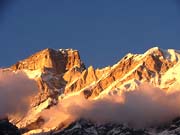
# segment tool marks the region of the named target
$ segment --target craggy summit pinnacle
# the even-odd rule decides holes
[[[75,66],[78,68],[82,68],[83,71],[85,69],[85,65],[83,63],[80,58],[78,50],[66,49],[55,50],[53,49],[48,48],[36,53],[24,60],[18,62],[14,65],[10,67],[14,70],[19,70],[23,69],[34,70],[40,69],[43,70],[47,68],[52,70],[58,73],[63,73],[68,70]]]

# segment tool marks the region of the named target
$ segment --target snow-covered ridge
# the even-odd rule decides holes
[[[145,52],[144,54],[137,54],[129,53],[125,56],[117,63],[110,67],[110,66],[100,69],[94,69],[92,66],[86,69],[80,70],[82,66],[82,62],[80,58],[77,50],[70,49],[46,50],[39,53],[45,52],[40,58],[36,57],[32,55],[33,58],[38,58],[34,60],[29,59],[22,62],[22,68],[17,67],[13,72],[23,71],[29,78],[37,81],[39,88],[42,93],[39,95],[43,96],[37,99],[43,99],[40,103],[33,108],[29,113],[30,113],[28,118],[33,117],[34,119],[40,117],[41,113],[48,108],[56,104],[56,102],[61,102],[62,100],[71,98],[72,96],[83,95],[90,99],[98,100],[108,95],[121,94],[122,91],[128,91],[136,89],[139,85],[145,82],[157,87],[170,91],[179,85],[180,89],[180,73],[179,75],[180,67],[180,51],[172,49],[167,49],[167,50],[156,47],[153,47]],[[62,72],[56,72],[52,70],[53,66],[57,66],[56,69],[60,70],[62,66],[66,61],[61,62],[61,56],[59,61],[55,61],[60,52],[63,60],[68,60],[65,70],[62,70]],[[53,62],[48,60],[54,55],[56,57]],[[48,50],[53,53],[47,57],[49,53],[46,53]],[[26,117],[23,122],[28,123]],[[31,65],[30,68],[23,68],[30,65]],[[45,66],[45,70],[40,68]],[[161,68],[163,68],[163,72],[161,72]],[[53,101],[52,105],[49,101]],[[59,126],[57,125],[53,125],[54,127]],[[39,62],[43,62],[40,65]],[[77,57],[74,59],[75,55]],[[36,62],[36,64],[33,63]],[[21,123],[18,124],[21,125]]]
[[[150,54],[156,55],[158,51],[162,52],[163,53],[163,57],[166,59],[170,60],[171,61],[178,61],[180,58],[180,50],[170,49],[163,49],[158,47],[154,47],[148,50],[143,54],[137,54],[129,53],[126,55],[125,56],[126,60],[127,59],[131,57],[134,57],[135,60],[140,60],[144,57]]]

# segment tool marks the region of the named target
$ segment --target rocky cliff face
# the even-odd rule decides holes
[[[39,95],[35,97],[33,105],[37,105],[44,101],[49,97],[53,98],[57,98],[58,94],[62,94],[60,90],[64,88],[69,80],[64,80],[64,78],[63,77],[65,73],[69,72],[74,69],[79,70],[77,71],[81,72],[85,70],[85,66],[83,62],[81,61],[79,53],[77,50],[67,49],[66,49],[55,50],[47,48],[49,49],[46,49],[36,53],[28,58],[18,62],[10,67],[13,71],[21,70],[26,72],[29,77],[34,79],[36,80],[39,87]]]
[[[119,61],[111,67],[107,67],[100,69],[96,69],[91,66],[86,69],[84,64],[80,58],[79,52],[77,50],[67,49],[54,50],[52,49],[46,49],[36,53],[28,58],[18,62],[14,65],[10,67],[13,71],[21,70],[25,72],[30,78],[36,80],[39,87],[39,93],[32,102],[32,107],[31,112],[33,112],[33,115],[26,116],[23,120],[16,124],[22,128],[29,128],[29,130],[33,130],[33,127],[39,127],[37,125],[32,123],[37,123],[40,118],[39,113],[48,108],[55,105],[63,99],[68,97],[72,95],[83,95],[85,98],[95,100],[93,99],[98,99],[106,95],[118,94],[122,91],[125,90],[129,91],[134,89],[142,83],[147,82],[156,87],[169,91],[174,88],[175,85],[180,82],[178,69],[180,68],[180,52],[172,49],[166,50],[161,49],[156,47],[150,49],[143,54],[132,54],[130,53],[125,56]],[[31,126],[32,124],[36,126]]]
[[[57,50],[49,49],[49,48],[36,53],[28,58],[24,60],[18,62],[14,65],[10,67],[14,70],[23,70],[21,69],[34,70],[40,69],[43,71],[47,69],[48,69],[56,73],[60,74],[65,72],[73,67],[82,68],[82,70],[86,68],[85,67],[80,58],[79,53],[77,50],[67,49],[66,50],[64,49]]]

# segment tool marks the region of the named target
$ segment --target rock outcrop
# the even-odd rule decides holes
[[[66,72],[70,72],[72,70],[78,70],[78,72],[83,72],[81,71],[85,70],[85,66],[83,62],[81,61],[79,53],[77,50],[67,49],[54,50],[49,48],[44,50],[43,50],[34,54],[26,59],[23,60],[18,62],[10,67],[13,71],[22,70],[24,71],[30,76],[33,74],[35,74],[35,76],[29,78],[35,79],[36,80],[39,87],[39,92],[38,96],[35,97],[33,105],[35,106],[46,100],[46,99],[50,97],[55,98],[60,94],[62,94],[64,87],[65,87],[69,80],[65,80],[63,77]],[[36,74],[40,74],[39,76],[37,75]]]
[[[65,72],[73,67],[77,67],[82,69],[83,70],[85,69],[85,65],[83,63],[80,58],[79,53],[77,50],[68,49],[52,50],[54,49],[46,49],[36,53],[28,58],[24,60],[17,62],[15,65],[11,66],[12,69],[16,71],[17,70],[27,69],[28,70],[35,70],[40,69],[43,71],[47,69],[48,69],[56,73],[60,74]]]

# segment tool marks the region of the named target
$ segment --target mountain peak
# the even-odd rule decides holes
[[[153,47],[149,49],[144,53],[146,54],[150,54],[157,53],[161,54],[162,50],[161,48],[157,47]]]
[[[18,62],[12,66],[10,67],[14,70],[19,70],[23,69],[32,70],[42,69],[40,70],[50,69],[58,73],[63,73],[71,68],[77,66],[75,67],[82,68],[83,71],[85,68],[84,63],[81,61],[79,53],[77,50],[69,49],[63,49],[55,50],[50,48],[46,48],[46,49],[40,51],[32,55],[26,59],[23,60]]]

